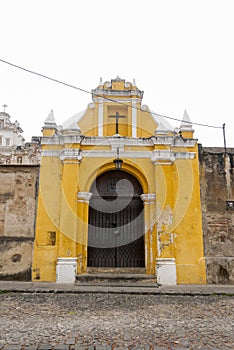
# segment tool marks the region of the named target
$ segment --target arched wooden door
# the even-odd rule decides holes
[[[145,267],[144,246],[144,218],[143,203],[140,197],[143,191],[141,186],[138,180],[130,174],[123,171],[113,170],[100,175],[93,184],[90,190],[93,194],[90,201],[89,214],[88,253],[88,267]]]

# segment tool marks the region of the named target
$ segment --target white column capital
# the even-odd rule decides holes
[[[141,198],[145,205],[146,204],[155,204],[156,200],[156,194],[154,193],[150,193],[146,194],[142,194],[141,197]]]
[[[89,203],[89,201],[92,195],[92,193],[88,192],[78,192],[77,196],[77,200],[78,202],[82,202]]]

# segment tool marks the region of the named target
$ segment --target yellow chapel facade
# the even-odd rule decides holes
[[[137,88],[134,80],[132,84],[118,77],[108,82],[100,82],[98,87],[92,91],[92,101],[86,109],[68,120],[61,126],[57,126],[52,111],[45,121],[41,143],[42,148],[32,273],[32,281],[55,281],[59,283],[74,282],[76,274],[88,274],[92,269],[110,271],[143,271],[147,275],[156,275],[159,284],[206,284],[206,271],[204,255],[200,193],[198,150],[197,140],[193,138],[192,124],[186,112],[179,128],[174,129],[165,118],[154,113],[147,106],[142,104],[143,92]]]

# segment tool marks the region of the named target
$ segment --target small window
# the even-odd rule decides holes
[[[22,157],[17,157],[17,164],[22,164]]]
[[[11,163],[11,159],[12,158],[8,157],[6,159],[6,164],[10,164]]]
[[[10,138],[6,138],[6,146],[10,146]]]
[[[231,211],[233,210],[234,212],[234,200],[232,201],[231,199],[230,201],[226,201],[226,210]]]
[[[4,126],[4,121],[2,120],[0,120],[0,128],[3,128]]]

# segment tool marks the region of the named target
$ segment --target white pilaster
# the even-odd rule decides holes
[[[137,113],[136,104],[136,100],[132,100],[132,137],[137,137]]]
[[[146,193],[148,194],[143,194],[142,193],[141,198],[144,203],[144,210],[145,232],[145,264],[147,273],[152,274],[156,273],[155,272],[155,262],[156,254],[155,250],[153,250],[154,243],[156,239],[155,222],[155,214],[156,194],[154,193]]]
[[[102,137],[103,135],[103,99],[100,98],[99,100],[98,107],[98,136]]]

